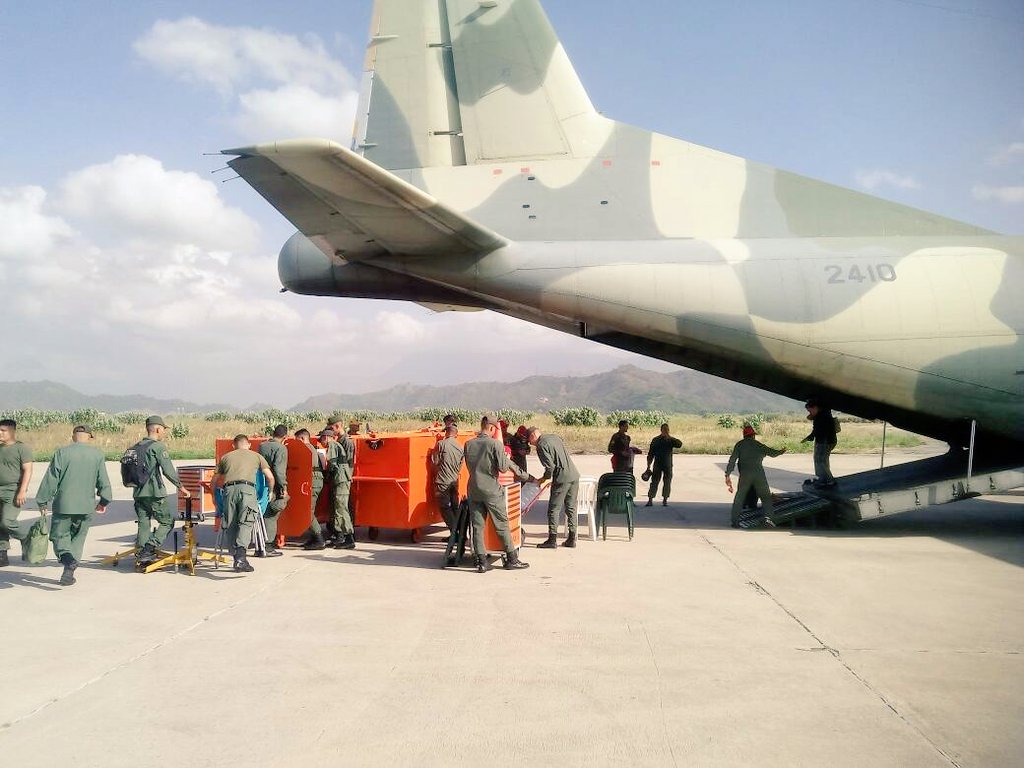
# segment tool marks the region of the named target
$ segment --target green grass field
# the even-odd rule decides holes
[[[201,418],[165,418],[169,426],[179,425],[177,432],[180,436],[187,426],[187,435],[175,437],[168,431],[166,442],[174,459],[213,459],[215,439],[243,433],[252,434],[255,427],[240,420],[211,422]],[[673,435],[682,441],[684,454],[728,454],[741,435],[739,427],[722,428],[715,416],[674,415],[669,420]],[[573,453],[605,454],[608,440],[616,428],[609,426],[558,426],[548,414],[537,414],[529,424],[562,436]],[[762,425],[759,439],[772,446],[797,453],[809,453],[812,445],[799,442],[810,430],[810,424],[796,415],[770,416]],[[881,449],[882,423],[844,422],[836,453],[877,454]],[[37,429],[18,429],[18,438],[32,447],[37,461],[48,461],[55,449],[70,441],[71,424],[51,424]],[[94,443],[111,459],[119,458],[124,449],[145,435],[144,425],[126,424],[122,433],[97,433]],[[887,449],[915,447],[924,444],[922,438],[890,427],[887,437]],[[407,420],[380,421],[372,425],[380,432],[412,431],[428,426],[427,422]],[[630,430],[634,445],[646,451],[649,442],[658,432],[657,427],[634,426]],[[303,425],[314,431],[323,424],[300,424],[296,429]],[[471,427],[463,422],[462,429]]]

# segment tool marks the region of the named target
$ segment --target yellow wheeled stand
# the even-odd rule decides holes
[[[137,547],[122,552],[118,552],[101,560],[101,564],[108,565],[117,566],[122,559],[134,558],[139,551]],[[157,550],[156,555],[161,558],[165,558],[173,554],[162,550]]]
[[[184,522],[185,542],[184,546],[173,553],[159,553],[164,556],[148,565],[141,572],[148,573],[166,567],[173,566],[176,572],[181,565],[188,567],[190,575],[195,575],[195,567],[199,560],[208,560],[213,562],[215,568],[219,568],[220,563],[229,563],[228,557],[198,549],[194,529],[195,522],[192,513],[192,499],[188,498],[186,502],[186,509],[181,514],[180,519]],[[199,523],[205,519],[205,515],[200,512]],[[174,536],[177,542],[177,531]]]

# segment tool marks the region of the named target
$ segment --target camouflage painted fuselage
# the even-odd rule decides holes
[[[300,228],[280,254],[282,284],[298,293],[409,300],[449,308],[486,308],[797,398],[824,396],[838,409],[962,444],[974,419],[988,444],[1015,445],[1024,439],[1024,238],[1006,236],[609,120],[595,111],[536,0],[501,0],[490,5],[464,0],[378,0],[367,61],[362,117],[356,131],[356,154],[324,141],[296,141],[238,149],[231,165]]]

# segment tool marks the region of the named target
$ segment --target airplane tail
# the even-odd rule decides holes
[[[538,0],[376,0],[372,20],[353,149],[382,168],[393,170],[546,159],[592,157],[607,134],[607,122],[595,110]]]

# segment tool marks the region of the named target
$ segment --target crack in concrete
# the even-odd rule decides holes
[[[175,632],[128,659],[119,663],[64,693],[44,702],[25,714],[0,725],[0,733],[8,732],[15,726],[39,714],[54,705],[74,695],[149,656],[185,636],[204,624],[246,603],[309,567],[307,563],[272,581],[246,596],[200,619],[187,627]]]
[[[959,762],[933,740],[919,727],[909,720],[885,695],[854,669],[842,658],[840,651],[828,645],[805,623],[768,590],[758,583],[755,578],[705,535],[699,534],[703,541],[730,563],[759,593],[767,597],[818,644],[819,649],[828,653],[856,680],[876,697],[907,726],[916,733],[939,755],[955,768],[962,768]],[[812,649],[799,649],[806,651]]]
[[[658,678],[658,685],[659,703],[662,727],[665,740],[672,758],[673,765],[678,768],[678,763],[668,730],[664,704],[664,695],[662,683],[662,676],[653,646],[651,642],[645,625],[641,624],[642,629],[651,657],[652,662]]]

